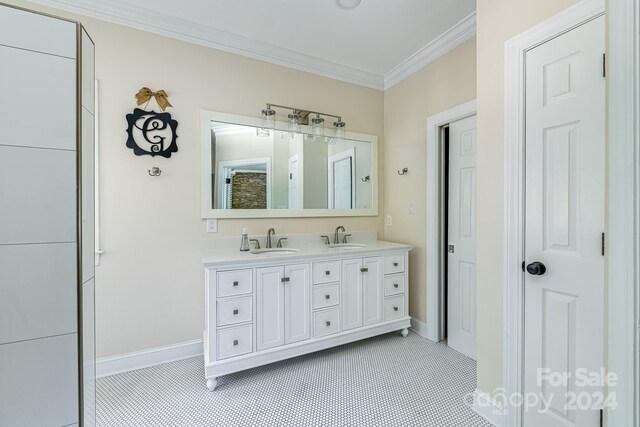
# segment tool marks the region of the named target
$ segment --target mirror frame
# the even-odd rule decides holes
[[[349,139],[372,143],[372,166],[370,183],[372,190],[371,208],[365,209],[212,209],[211,174],[211,122],[215,121],[255,127],[262,127],[262,122],[261,118],[245,116],[201,110],[201,219],[226,218],[275,218],[298,217],[345,217],[378,216],[378,136],[345,131],[345,139]],[[287,123],[280,121],[276,121],[276,130],[287,129]],[[301,125],[302,133],[311,133],[311,126]]]

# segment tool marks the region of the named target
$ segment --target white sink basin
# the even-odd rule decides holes
[[[251,254],[256,255],[273,256],[280,255],[284,255],[296,253],[301,252],[297,249],[291,248],[267,248],[263,249],[259,249],[250,251]]]
[[[339,244],[331,244],[327,246],[331,248],[342,249],[355,249],[367,247],[367,245],[366,244],[352,243],[343,243]]]

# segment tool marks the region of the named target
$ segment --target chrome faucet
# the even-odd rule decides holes
[[[334,244],[338,244],[340,243],[339,236],[339,231],[345,232],[346,231],[344,227],[345,226],[337,226],[335,230],[334,240]]]
[[[274,234],[275,234],[275,230],[274,228],[270,228],[267,233],[266,246],[266,248],[272,248],[272,243],[271,239]]]

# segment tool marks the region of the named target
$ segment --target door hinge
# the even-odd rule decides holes
[[[605,256],[605,233],[602,233],[601,236],[601,255],[604,256]]]
[[[602,58],[602,77],[606,77],[606,53],[603,53]]]

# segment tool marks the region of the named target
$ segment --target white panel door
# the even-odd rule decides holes
[[[352,174],[352,158],[346,158],[341,160],[340,160],[333,163],[333,208],[338,209],[348,209],[352,208],[352,182],[351,178]]]
[[[363,293],[362,274],[361,269],[363,260],[359,259],[342,260],[342,282],[341,280],[342,296],[341,306],[342,312],[342,331],[363,326]]]
[[[257,328],[257,350],[262,350],[283,345],[285,343],[284,334],[284,287],[282,282],[284,270],[282,267],[267,267],[256,269],[256,276],[257,318],[256,322]]]
[[[285,277],[289,280],[284,282],[285,332],[285,344],[288,344],[308,339],[310,338],[310,264],[295,265],[285,266]]]
[[[447,342],[450,347],[475,360],[476,356],[476,256],[475,245],[476,241],[475,222],[476,190],[476,115],[451,123],[449,127],[449,179],[448,216],[448,238],[449,250],[448,254],[447,313]]]
[[[290,157],[288,164],[289,173],[288,194],[288,209],[301,209],[300,203],[299,192],[299,172],[298,168],[299,164],[298,159],[298,155]]]
[[[573,394],[602,392],[602,387],[585,387],[576,382],[576,368],[598,373],[603,364],[604,257],[601,252],[601,234],[604,230],[605,80],[602,75],[602,56],[605,51],[605,17],[599,17],[526,53],[526,165],[525,256],[526,270],[524,284],[525,305],[524,358],[524,392],[541,394],[551,404],[548,411],[539,411],[531,407],[524,415],[525,426],[566,426],[593,427],[600,425],[599,408],[581,409],[570,406]],[[570,375],[566,382],[539,381],[539,369],[547,369],[551,372]]]
[[[363,300],[363,323],[365,326],[381,322],[383,319],[383,311],[382,307],[383,299],[383,288],[382,257],[372,257],[363,259],[362,265],[365,271],[362,274]]]

